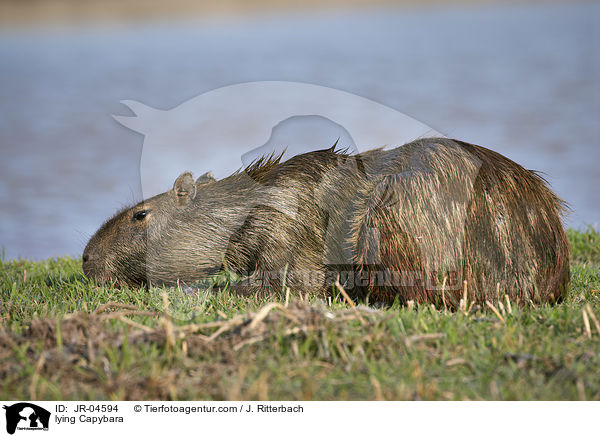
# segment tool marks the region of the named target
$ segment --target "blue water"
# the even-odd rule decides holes
[[[48,29],[0,31],[0,242],[8,258],[25,257],[36,259],[60,255],[79,255],[89,237],[116,209],[141,198],[139,163],[144,137],[116,123],[110,114],[131,114],[118,101],[126,99],[138,100],[156,108],[169,109],[201,93],[240,82],[272,80],[298,81],[328,86],[374,99],[423,122],[446,135],[489,147],[532,169],[541,170],[557,193],[571,204],[572,211],[565,224],[580,227],[600,221],[600,75],[599,32],[600,4],[594,3],[407,9],[384,8],[358,11],[334,11],[211,20],[193,20]],[[214,146],[214,153],[228,153]],[[228,128],[223,114],[223,129]]]

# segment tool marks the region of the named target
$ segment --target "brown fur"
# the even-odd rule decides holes
[[[447,306],[457,307],[466,280],[469,300],[480,303],[497,300],[498,292],[508,294],[513,301],[555,302],[565,296],[569,277],[568,244],[560,219],[564,206],[541,177],[496,153],[481,147],[454,140],[431,138],[416,141],[389,151],[377,149],[353,157],[332,148],[296,156],[281,164],[279,157],[267,156],[245,170],[218,181],[204,175],[195,182],[189,173],[182,174],[175,183],[173,189],[120,212],[102,226],[84,249],[84,274],[101,281],[114,280],[129,284],[154,284],[194,283],[227,268],[245,277],[237,288],[239,292],[267,294],[280,291],[284,274],[287,285],[299,291],[325,292],[337,276],[354,297],[370,296],[371,301],[429,302],[442,305],[441,286]],[[138,212],[149,211],[144,218]]]

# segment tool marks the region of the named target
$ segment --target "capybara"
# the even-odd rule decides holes
[[[457,307],[466,289],[469,302],[493,302],[506,293],[513,302],[553,303],[565,297],[569,278],[569,245],[560,219],[565,206],[539,175],[488,149],[460,141],[441,138],[420,139],[391,150],[376,149],[352,156],[335,147],[299,155],[280,163],[281,156],[264,156],[247,168],[219,181],[207,174],[196,180],[187,171],[178,177],[171,190],[123,210],[101,226],[82,253],[84,274],[101,282],[112,281],[130,285],[193,284],[226,269],[242,277],[234,289],[242,293],[280,293],[284,286],[303,292],[326,294],[336,279],[352,296],[382,303],[416,301]]]

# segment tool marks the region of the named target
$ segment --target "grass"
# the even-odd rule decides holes
[[[60,258],[37,262],[24,260],[0,262],[0,398],[42,400],[132,400],[136,399],[271,400],[412,400],[600,400],[600,240],[598,231],[568,231],[572,248],[571,285],[567,301],[555,306],[518,307],[505,305],[468,312],[444,312],[428,306],[378,308],[348,305],[342,296],[334,294],[331,304],[313,297],[281,294],[266,300],[229,294],[224,286],[189,294],[182,290],[100,287],[83,277],[79,259]]]

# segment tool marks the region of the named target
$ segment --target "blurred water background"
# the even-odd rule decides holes
[[[522,5],[439,5],[424,7],[384,5],[375,7],[264,11],[259,14],[118,21],[49,25],[5,26],[0,32],[0,240],[6,258],[42,259],[51,256],[80,255],[89,237],[115,210],[141,199],[139,164],[144,137],[118,124],[110,114],[131,115],[119,101],[130,98],[160,109],[172,108],[191,98],[220,87],[247,81],[284,80],[324,85],[376,100],[412,117],[446,135],[492,148],[530,169],[541,170],[556,192],[572,207],[566,226],[583,227],[600,220],[600,40],[598,3],[537,3]],[[206,170],[200,163],[190,163],[197,175]],[[207,145],[217,154],[229,152],[214,145]],[[228,129],[227,114],[222,114],[223,130]],[[240,156],[230,157],[240,163]]]

